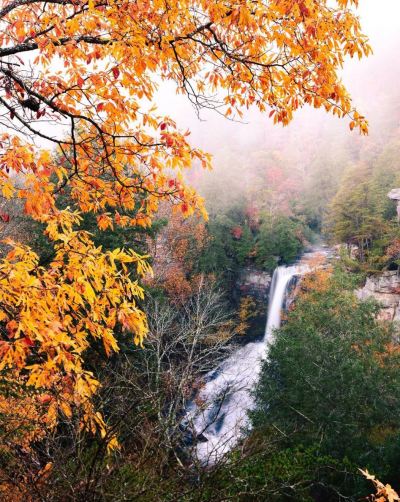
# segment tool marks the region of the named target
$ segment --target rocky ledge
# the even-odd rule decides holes
[[[250,295],[262,301],[268,301],[269,289],[271,284],[272,278],[270,274],[266,272],[259,270],[251,268],[246,268],[242,270],[237,282],[237,286],[242,296]]]
[[[379,318],[383,320],[391,320],[400,322],[400,274],[396,271],[386,271],[379,275],[367,278],[366,283],[364,287],[356,291],[356,294],[359,299],[375,298],[382,306]]]

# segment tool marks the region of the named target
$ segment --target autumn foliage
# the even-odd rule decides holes
[[[145,277],[145,283],[151,286],[161,288],[174,303],[185,303],[188,299],[199,287],[199,281],[204,280],[196,268],[197,262],[209,238],[204,220],[198,217],[187,218],[183,215],[178,213],[174,214],[167,208],[163,206],[158,213],[168,219],[168,223],[153,240],[149,238],[149,246],[152,259],[152,265],[153,275]]]
[[[367,470],[361,470],[361,472],[365,477],[365,478],[369,480],[373,483],[376,493],[370,497],[371,502],[396,502],[400,501],[400,497],[392,487],[388,484],[384,484],[378,480],[375,476],[370,474]]]
[[[74,409],[82,410],[82,426],[106,434],[103,419],[92,406],[92,398],[99,384],[84,364],[85,351],[94,339],[102,342],[107,353],[119,351],[114,331],[117,327],[130,332],[135,343],[141,344],[147,332],[146,319],[139,306],[143,291],[135,278],[150,271],[144,258],[131,249],[107,251],[95,246],[90,235],[79,229],[81,212],[94,212],[100,229],[106,230],[115,226],[150,226],[162,200],[169,201],[186,216],[198,211],[205,215],[201,198],[184,183],[183,171],[194,164],[210,167],[210,156],[188,143],[188,132],[181,132],[172,119],[158,115],[153,102],[159,81],[174,81],[177,91],[187,95],[196,108],[217,108],[228,116],[240,116],[242,109],[255,105],[286,126],[296,110],[306,103],[350,119],[350,127],[367,132],[367,121],[352,106],[351,100],[337,73],[347,55],[369,55],[370,48],[350,7],[358,2],[346,0],[284,0],[266,2],[181,0],[167,4],[163,1],[95,0],[32,1],[4,0],[0,7],[0,101],[3,125],[7,127],[0,137],[0,190],[5,199],[21,199],[26,215],[46,225],[46,233],[57,253],[48,267],[41,266],[35,253],[27,246],[9,242],[10,251],[0,262],[1,373],[33,399],[48,422],[55,424],[59,412],[70,418]],[[57,198],[68,188],[74,207],[60,208]],[[129,276],[134,265],[138,276]],[[221,101],[214,101],[218,89]]]

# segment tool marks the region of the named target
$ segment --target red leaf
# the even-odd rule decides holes
[[[241,238],[243,233],[243,229],[241,227],[237,226],[230,231],[235,239],[239,239]]]
[[[161,130],[165,130],[166,128],[166,123],[162,122],[164,123],[161,123],[160,128]]]
[[[104,110],[104,103],[99,103],[96,108],[96,111],[99,112],[103,110]]]
[[[18,327],[18,323],[15,320],[11,320],[6,324],[6,328],[8,337],[14,337],[16,331]]]
[[[34,342],[27,336],[25,336],[22,341],[26,344],[24,345],[30,346],[30,347],[34,345]]]
[[[52,396],[48,394],[43,394],[39,396],[38,399],[41,404],[46,404],[52,401]]]
[[[112,72],[115,80],[116,79],[117,79],[120,74],[120,69],[119,71],[118,67],[114,67],[112,70]]]

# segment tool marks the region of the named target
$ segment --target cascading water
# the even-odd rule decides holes
[[[266,357],[269,343],[272,342],[274,330],[280,327],[282,310],[288,285],[292,278],[303,274],[309,269],[308,265],[296,265],[287,267],[283,266],[277,267],[274,272],[271,285],[268,312],[268,316],[264,338],[260,341],[250,343],[236,351],[215,370],[207,375],[205,379],[206,383],[199,395],[200,401],[207,404],[200,412],[198,407],[193,404],[192,409],[188,410],[198,437],[205,439],[196,444],[196,456],[202,463],[210,464],[219,459],[235,445],[249,424],[247,413],[255,404],[251,392],[258,380],[262,360]]]
[[[298,274],[298,266],[293,266],[291,267],[279,267],[275,269],[271,286],[270,299],[268,307],[268,313],[264,341],[263,339],[264,345],[270,342],[270,338],[274,330],[280,327],[283,303],[284,303],[284,298],[287,286],[292,277]]]

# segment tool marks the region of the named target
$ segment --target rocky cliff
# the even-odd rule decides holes
[[[269,291],[272,279],[271,275],[269,273],[259,270],[251,268],[246,268],[242,270],[242,271],[237,281],[237,287],[241,295],[246,296],[248,295],[254,297],[260,301],[267,302],[269,294]]]
[[[380,313],[379,318],[383,320],[391,320],[400,322],[400,274],[396,271],[386,271],[376,276],[368,277],[364,287],[356,291],[357,297],[361,299],[374,298],[382,305],[382,309]]]

